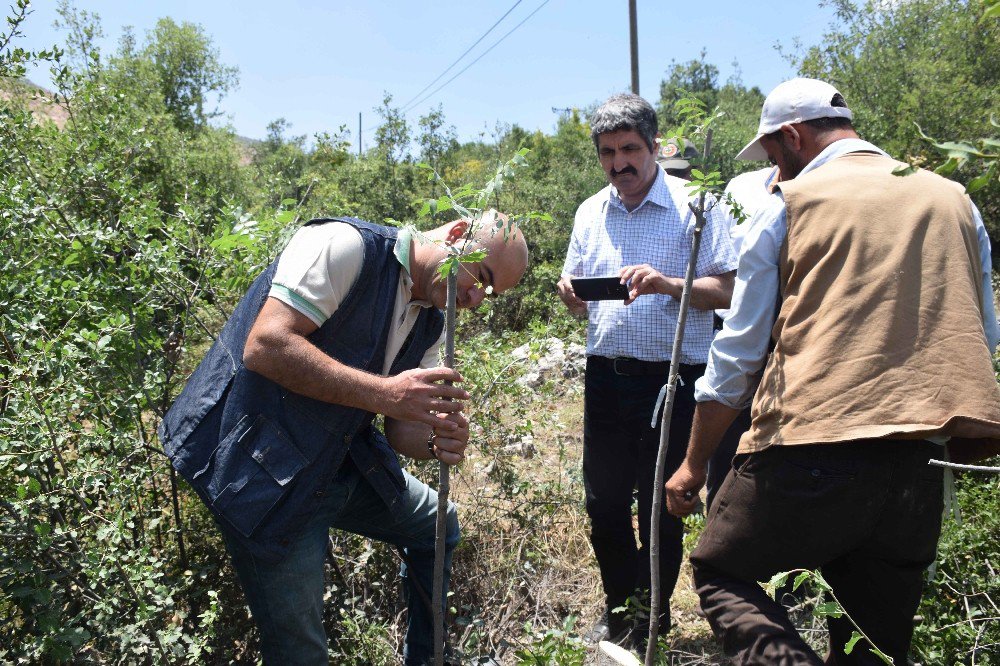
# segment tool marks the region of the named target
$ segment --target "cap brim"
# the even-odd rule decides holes
[[[737,160],[750,161],[766,161],[769,159],[767,154],[760,142],[760,138],[764,135],[759,135],[749,142],[736,157]]]
[[[690,162],[682,159],[667,159],[657,162],[663,169],[674,169],[678,170],[690,168]]]

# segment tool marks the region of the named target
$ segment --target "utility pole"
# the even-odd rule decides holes
[[[638,51],[637,24],[636,0],[629,0],[630,49],[631,51],[631,92],[636,95],[639,95]]]
[[[362,152],[362,114],[363,113],[359,112],[358,123],[358,156],[360,159]]]

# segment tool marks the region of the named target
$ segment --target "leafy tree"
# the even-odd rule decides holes
[[[920,131],[931,137],[987,137],[995,134],[989,117],[1000,117],[1000,100],[997,96],[997,74],[1000,70],[1000,21],[982,19],[989,5],[978,0],[911,0],[903,2],[832,0],[838,19],[821,43],[790,59],[803,75],[831,81],[843,92],[855,114],[855,123],[861,134],[897,158],[934,167],[949,159],[924,140]],[[995,180],[974,195],[995,246],[1000,239],[1000,185]],[[979,174],[971,171],[955,173],[964,183]]]
[[[441,105],[419,118],[418,123],[420,130],[418,141],[421,150],[420,159],[431,166],[435,170],[444,173],[444,165],[441,159],[457,146],[457,136],[454,126],[445,126],[444,114]]]
[[[375,150],[391,165],[395,166],[409,157],[409,145],[411,137],[411,131],[403,113],[398,107],[392,106],[392,95],[385,92],[381,106],[376,107],[375,111],[382,120],[375,133],[376,145]]]
[[[707,51],[703,48],[698,58],[682,63],[678,63],[672,60],[665,79],[660,83],[660,101],[658,112],[662,126],[671,127],[678,125],[680,120],[676,115],[674,108],[677,101],[686,96],[698,98],[708,109],[714,108],[718,101],[718,67],[706,61]]]
[[[262,204],[273,208],[278,206],[285,199],[301,200],[307,188],[304,177],[309,161],[309,156],[305,145],[306,135],[285,137],[291,126],[283,117],[268,123],[266,138],[253,147],[253,163],[257,171],[257,190],[266,197]]]
[[[236,67],[223,65],[220,61],[218,51],[212,45],[211,40],[200,26],[188,22],[176,23],[171,18],[161,18],[147,36],[141,54],[152,63],[164,103],[179,129],[188,131],[205,126],[210,119],[221,114],[216,108],[209,109],[213,95],[221,97],[238,83],[238,71]]]
[[[721,86],[718,82],[718,67],[705,61],[707,53],[703,50],[698,59],[679,64],[672,63],[668,75],[661,84],[661,97],[658,108],[661,131],[665,138],[672,136],[680,130],[684,120],[677,102],[682,100],[699,102],[706,112],[723,114],[713,121],[714,136],[713,140],[714,166],[726,181],[741,172],[758,168],[756,164],[736,161],[735,156],[750,139],[755,135],[764,96],[757,88],[745,88],[738,73]]]

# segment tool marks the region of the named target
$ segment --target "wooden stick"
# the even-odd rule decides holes
[[[444,569],[447,529],[447,511],[450,481],[449,466],[439,461],[439,478],[433,584],[434,660],[435,666],[444,666],[445,635],[444,608]],[[445,366],[453,369],[455,360],[455,329],[457,286],[457,270],[453,269],[448,275],[447,288],[445,359]]]
[[[651,578],[649,632],[645,658],[645,666],[653,666],[656,652],[659,626],[660,602],[660,518],[663,501],[666,454],[669,446],[669,432],[680,361],[680,354],[701,238],[701,233],[705,224],[705,192],[701,191],[697,206],[690,206],[695,215],[696,219],[674,338],[665,399],[662,413],[661,428],[654,481],[651,515],[650,542],[650,568]],[[710,155],[712,132],[710,128],[706,134],[704,155],[706,163]],[[686,446],[688,442],[682,442],[680,446]]]

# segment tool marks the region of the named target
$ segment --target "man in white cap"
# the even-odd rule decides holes
[[[686,459],[667,484],[667,505],[676,516],[690,512],[705,477],[705,463],[732,419],[752,400],[752,424],[710,512],[704,534],[690,559],[703,609],[727,653],[753,664],[824,664],[823,660],[801,639],[782,608],[757,584],[780,571],[819,568],[846,610],[875,645],[899,664],[906,664],[924,571],[934,560],[942,510],[942,471],[927,461],[949,454],[953,460],[976,460],[1000,452],[1000,392],[990,360],[1000,338],[991,288],[989,243],[979,213],[959,185],[923,170],[903,178],[892,173],[902,165],[856,135],[844,97],[828,83],[798,78],[779,85],[765,100],[758,133],[738,158],[770,160],[783,175],[775,196],[749,229],[740,258],[731,315],[712,344],[706,375],[696,382],[697,405]],[[853,628],[844,617],[829,620],[831,653],[825,664],[881,664],[864,640],[846,654]]]

